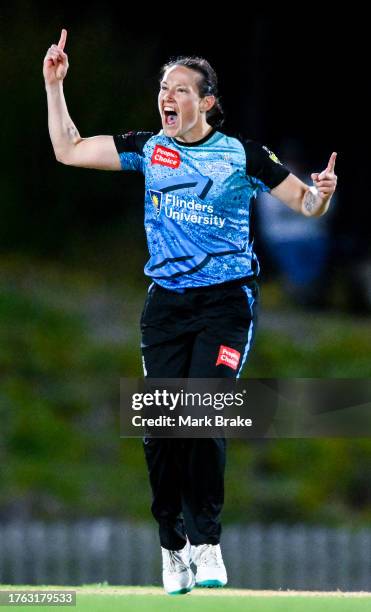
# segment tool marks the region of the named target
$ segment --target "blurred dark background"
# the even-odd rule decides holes
[[[333,225],[347,255],[355,259],[367,248],[370,215],[364,178],[367,155],[365,137],[367,118],[366,78],[367,33],[360,17],[343,13],[300,16],[294,12],[249,10],[243,18],[234,12],[217,15],[217,24],[198,11],[187,8],[179,18],[169,13],[152,18],[142,10],[130,17],[122,3],[92,3],[79,11],[70,3],[47,11],[42,3],[22,2],[2,9],[0,17],[1,36],[3,168],[2,197],[3,220],[0,237],[2,248],[22,250],[45,256],[68,255],[74,243],[121,225],[143,237],[141,177],[126,175],[67,169],[55,163],[47,132],[46,105],[41,68],[43,57],[50,44],[57,43],[62,25],[68,29],[67,47],[71,66],[64,86],[71,116],[83,136],[118,133],[132,129],[160,130],[157,104],[159,66],[171,57],[181,54],[205,55],[219,74],[220,92],[226,113],[226,130],[243,134],[268,146],[280,155],[280,144],[284,139],[295,138],[304,150],[308,173],[324,169],[332,151],[338,151],[339,201]]]
[[[66,50],[71,63],[64,87],[69,111],[82,136],[160,129],[157,101],[159,67],[171,57],[181,54],[204,55],[217,70],[226,117],[225,129],[262,142],[290,166],[286,143],[294,141],[303,170],[308,174],[325,169],[332,150],[339,152],[336,169],[339,179],[337,197],[326,230],[327,257],[313,285],[298,288],[271,254],[256,214],[256,245],[262,264],[262,298],[261,325],[247,375],[259,377],[370,377],[370,211],[367,179],[367,21],[358,13],[340,12],[325,14],[323,8],[257,10],[250,7],[207,7],[204,15],[196,5],[158,5],[150,16],[141,5],[130,17],[126,4],[91,2],[85,5],[20,2],[0,8],[1,115],[2,119],[0,259],[0,462],[0,518],[6,521],[18,518],[44,517],[112,516],[150,520],[150,495],[140,441],[118,439],[119,376],[140,376],[139,317],[148,282],[142,271],[147,257],[143,226],[143,185],[141,176],[70,168],[57,163],[49,140],[42,64],[47,48],[58,41],[62,26],[68,30]],[[367,524],[371,518],[370,470],[371,444],[368,436],[359,440],[291,440],[231,443],[225,521],[323,522],[330,524]]]

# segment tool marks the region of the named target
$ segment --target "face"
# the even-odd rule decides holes
[[[198,82],[200,77],[196,71],[183,66],[173,66],[165,72],[160,85],[160,90],[158,98],[159,109],[162,121],[163,130],[166,136],[182,138],[192,137],[196,140],[204,125],[206,125],[206,112],[213,104],[214,96],[208,96],[202,99],[199,97]]]

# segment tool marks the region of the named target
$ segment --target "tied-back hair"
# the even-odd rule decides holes
[[[215,128],[220,128],[224,122],[224,113],[218,93],[218,83],[217,76],[215,71],[206,59],[195,56],[181,56],[171,59],[161,67],[160,78],[161,80],[167,70],[175,66],[184,66],[197,72],[201,77],[198,82],[199,95],[202,98],[208,95],[215,95],[215,105],[207,112],[206,117],[207,123]]]

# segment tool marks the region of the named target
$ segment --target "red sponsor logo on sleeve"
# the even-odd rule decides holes
[[[232,348],[222,345],[221,344],[219,351],[218,357],[216,362],[216,366],[221,365],[225,365],[235,370],[237,369],[239,363],[240,357],[240,352]]]
[[[152,164],[158,164],[166,166],[172,168],[178,168],[180,164],[180,156],[178,152],[168,148],[158,145],[156,145],[153,152],[151,160]]]

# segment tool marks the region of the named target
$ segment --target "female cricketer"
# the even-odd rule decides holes
[[[82,138],[69,115],[63,92],[63,81],[68,71],[68,57],[64,50],[67,32],[63,29],[59,42],[48,49],[43,68],[47,94],[49,132],[57,161],[68,165],[106,170],[140,171],[145,176],[145,228],[150,256],[144,271],[151,281],[141,318],[142,341],[141,346],[144,375],[153,378],[238,378],[247,359],[254,337],[258,291],[259,263],[254,252],[249,220],[252,201],[260,190],[268,191],[292,209],[308,217],[324,215],[328,208],[338,180],[334,172],[336,153],[332,153],[325,171],[311,174],[313,185],[309,187],[288,170],[268,148],[250,140],[228,136],[220,130],[224,114],[218,97],[216,73],[205,59],[197,57],[179,57],[162,68],[158,104],[163,129],[157,132],[134,131],[114,136],[105,135]],[[176,439],[144,438],[143,443],[153,495],[152,512],[158,523],[163,562],[163,580],[166,593],[187,593],[195,585],[212,587],[226,585],[227,576],[219,544],[221,529],[220,518],[224,497],[225,439]]]

